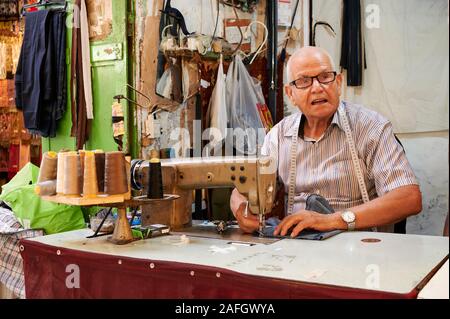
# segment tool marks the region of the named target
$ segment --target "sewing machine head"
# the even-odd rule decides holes
[[[159,202],[142,208],[142,225],[157,223],[169,224],[174,229],[190,226],[192,222],[192,191],[196,189],[218,188],[227,187],[236,187],[240,193],[248,197],[250,209],[254,214],[258,214],[262,217],[272,210],[276,189],[276,165],[273,159],[269,157],[211,157],[207,158],[190,158],[161,160],[164,193],[180,195],[179,199],[167,203]],[[148,186],[148,172],[149,162],[141,160],[133,160],[131,171],[131,185],[134,190],[140,190],[146,193]]]

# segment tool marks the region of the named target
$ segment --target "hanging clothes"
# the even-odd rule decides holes
[[[91,78],[91,68],[90,51],[89,30],[87,10],[85,0],[81,0],[80,17],[81,39],[82,54],[83,66],[83,72],[84,90],[86,105],[87,118],[91,120],[94,118],[93,109],[92,85]]]
[[[363,69],[363,64],[365,68],[365,56],[361,20],[361,7],[360,0],[343,0],[343,17],[342,40],[340,66],[347,70],[347,86],[358,86],[362,85]]]
[[[56,137],[56,122],[61,119],[65,110],[66,98],[65,33],[66,35],[65,12],[60,10],[40,10],[26,13],[25,32],[15,77],[16,103],[17,108],[23,111],[25,127],[33,134],[37,134],[46,137]]]
[[[36,132],[31,131],[31,133],[37,133],[43,136],[56,137],[56,124],[62,117],[66,107],[66,75],[65,52],[65,12],[50,12],[51,17],[49,21],[49,35],[47,47],[46,63],[48,72],[52,76],[46,76],[46,88],[51,88],[44,90],[44,100],[42,104],[42,108],[40,114],[40,129]]]

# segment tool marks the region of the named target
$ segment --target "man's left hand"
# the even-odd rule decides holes
[[[340,217],[337,213],[329,214],[322,214],[312,211],[305,210],[301,210],[296,213],[285,217],[275,229],[274,235],[278,235],[285,236],[292,227],[291,237],[296,237],[302,230],[307,229],[313,229],[319,231],[329,231],[337,229],[337,222]]]

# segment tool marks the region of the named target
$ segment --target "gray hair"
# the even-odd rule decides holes
[[[310,46],[306,46],[296,50],[292,55],[287,62],[286,70],[287,78],[287,82],[289,83],[294,80],[292,77],[291,70],[293,61],[299,56],[301,56],[305,54],[305,52],[312,51],[316,51],[326,56],[330,62],[331,66],[334,71],[336,71],[335,66],[333,59],[329,53],[324,49],[319,47]]]

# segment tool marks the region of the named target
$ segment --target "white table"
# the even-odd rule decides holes
[[[449,263],[448,258],[445,263],[430,280],[419,293],[418,296],[419,299],[449,299]]]
[[[122,246],[112,244],[103,237],[87,239],[86,237],[92,234],[91,230],[86,229],[30,239],[25,242],[25,252],[27,248],[26,242],[43,244],[56,255],[59,248],[82,252],[98,254],[99,258],[103,256],[113,257],[117,259],[126,258],[151,261],[154,267],[158,268],[158,261],[175,265],[185,265],[188,274],[189,268],[208,267],[220,274],[221,270],[229,276],[238,275],[244,278],[269,278],[279,282],[293,284],[300,283],[316,287],[336,287],[344,289],[348,288],[355,293],[350,296],[358,296],[358,292],[370,291],[388,294],[387,297],[398,294],[404,297],[416,297],[419,291],[448,256],[449,244],[447,237],[409,235],[363,232],[348,232],[340,234],[323,241],[298,240],[286,239],[269,242],[252,238],[253,245],[234,243],[228,239],[211,238],[188,235],[188,242],[182,242],[179,233],[171,235],[136,241]],[[70,251],[62,253],[68,255]],[[26,262],[26,255],[22,254]]]

